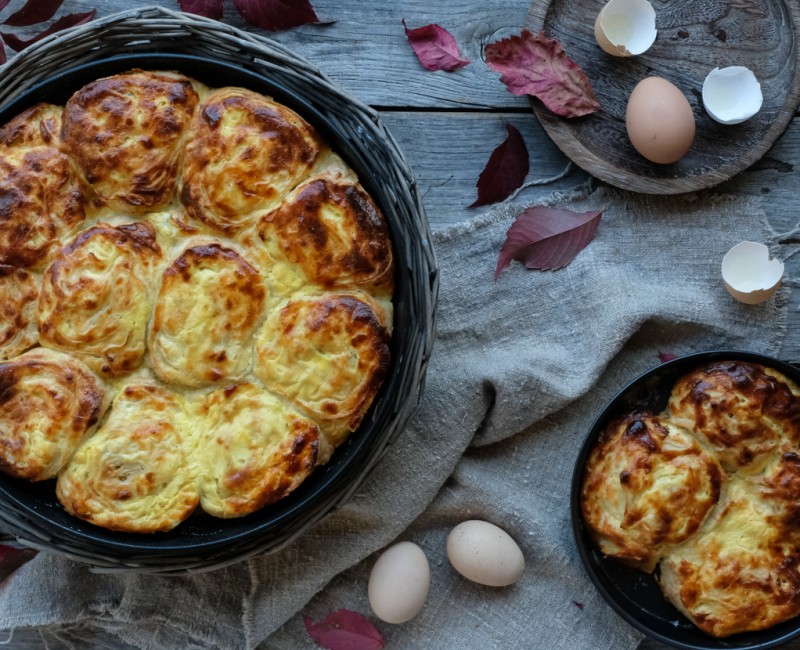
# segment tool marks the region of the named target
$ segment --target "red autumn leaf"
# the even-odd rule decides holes
[[[36,551],[29,549],[19,549],[5,545],[0,545],[0,584],[23,564],[30,560],[36,555]]]
[[[475,207],[501,201],[511,195],[513,191],[520,187],[529,171],[529,157],[527,148],[519,131],[512,125],[506,124],[508,134],[506,140],[493,151],[477,182],[478,198],[470,207]]]
[[[224,0],[178,0],[179,8],[184,12],[202,16],[211,19],[220,20],[223,16]]]
[[[506,239],[501,249],[495,274],[495,278],[514,260],[522,261],[527,268],[542,270],[556,270],[564,267],[572,261],[580,251],[584,249],[593,238],[600,223],[602,211],[591,211],[579,213],[564,209],[537,206],[525,210],[519,214],[507,232]]]
[[[490,68],[501,74],[501,80],[513,95],[529,94],[540,99],[548,109],[561,116],[576,117],[592,113],[601,108],[586,74],[577,64],[567,57],[560,43],[542,34],[535,35],[524,29],[519,36],[513,36],[485,46],[486,62]]]
[[[21,27],[30,26],[50,20],[56,13],[63,3],[64,0],[28,0],[23,7],[14,13],[2,23],[5,25],[16,27]]]
[[[469,60],[463,57],[454,38],[447,30],[436,24],[431,24],[409,30],[403,18],[402,23],[409,42],[420,62],[426,69],[434,71],[440,70],[453,71],[469,64]]]
[[[661,363],[665,363],[672,360],[677,358],[677,355],[671,353],[663,352],[659,352],[658,355],[659,359]]]
[[[95,17],[96,9],[89,12],[64,16],[53,23],[44,31],[29,39],[24,41],[15,35],[10,33],[2,33],[2,38],[10,48],[18,52],[46,37],[61,30],[89,22]]]
[[[330,24],[320,22],[309,0],[233,0],[234,5],[244,19],[254,26],[272,31],[284,30],[311,23],[318,24]]]
[[[360,613],[344,609],[340,609],[333,612],[323,620],[316,623],[308,616],[303,617],[306,628],[312,639],[319,645],[330,650],[381,650],[384,646],[384,641],[380,633],[368,619]]]

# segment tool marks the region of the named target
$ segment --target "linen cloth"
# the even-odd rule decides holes
[[[516,261],[494,281],[498,253],[512,219],[527,205],[523,200],[503,205],[434,237],[441,273],[438,331],[421,406],[410,424],[353,498],[284,550],[211,572],[182,577],[96,574],[65,559],[41,553],[0,586],[0,630],[36,625],[52,647],[115,647],[108,640],[117,637],[136,648],[313,648],[303,624],[303,614],[317,621],[340,607],[370,615],[367,593],[368,574],[381,549],[394,541],[409,540],[421,545],[430,560],[432,579],[428,601],[418,616],[404,625],[390,625],[371,617],[391,648],[461,648],[634,649],[642,637],[615,614],[592,586],[581,565],[570,531],[569,494],[573,465],[584,436],[603,405],[636,376],[659,363],[659,352],[683,354],[710,349],[743,349],[778,355],[785,326],[787,286],[763,306],[743,306],[728,295],[720,278],[720,259],[731,246],[745,239],[770,243],[776,257],[788,254],[769,227],[757,198],[697,194],[678,198],[643,196],[591,185],[550,197],[547,203],[575,210],[605,209],[596,237],[567,268],[552,272],[529,271]],[[445,556],[445,538],[454,525],[471,518],[489,520],[506,530],[519,544],[527,560],[524,576],[510,588],[491,588],[473,584],[455,573]]]

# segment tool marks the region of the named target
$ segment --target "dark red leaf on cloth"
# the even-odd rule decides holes
[[[33,25],[50,20],[56,13],[63,3],[64,0],[28,0],[23,7],[14,13],[2,23],[5,25],[16,27],[23,27]],[[5,5],[5,2],[0,8]]]
[[[587,76],[580,67],[567,56],[559,42],[549,38],[542,33],[535,35],[524,29],[519,36],[514,36],[486,45],[485,50],[486,63],[493,70],[501,74],[501,80],[513,95],[529,94],[540,99],[548,109],[559,115],[567,117],[577,117],[592,113],[601,108]]]
[[[254,26],[272,31],[277,31],[289,29],[308,23],[321,24],[309,0],[233,0],[233,4],[244,19]]]
[[[8,4],[9,4],[10,0],[0,0],[0,10],[4,9]]]
[[[440,70],[453,71],[469,64],[469,60],[463,57],[454,38],[447,30],[436,24],[431,24],[409,30],[404,19],[402,21],[408,41],[420,62],[426,69],[434,71]]]
[[[315,623],[308,615],[303,617],[306,628],[312,639],[319,645],[330,650],[381,650],[384,646],[384,641],[380,633],[374,626],[367,617],[357,612],[344,609],[340,609],[333,612],[323,620]]]
[[[0,582],[2,582],[21,566],[36,555],[36,551],[29,549],[19,549],[5,545],[0,545]]]
[[[495,274],[495,278],[514,260],[522,261],[527,268],[542,270],[555,270],[564,267],[572,261],[580,251],[584,249],[593,238],[600,223],[602,211],[591,211],[579,213],[563,209],[537,206],[527,209],[519,214],[507,232],[506,239],[501,249]]]
[[[658,355],[659,359],[661,363],[665,363],[672,360],[677,358],[677,355],[671,353],[663,352],[659,352]]]
[[[223,17],[224,4],[224,0],[178,0],[181,11],[212,19],[219,20]]]
[[[520,187],[529,171],[529,157],[527,148],[519,131],[512,125],[506,123],[507,137],[492,153],[477,182],[478,196],[476,200],[469,208],[499,202],[511,195],[513,191]]]
[[[7,59],[4,46],[3,45],[1,41],[0,44],[0,65],[6,63]]]
[[[28,40],[22,40],[14,34],[6,33],[2,33],[2,37],[6,44],[12,49],[18,52],[46,37],[64,29],[86,23],[92,20],[96,13],[96,9],[89,12],[72,14],[62,17],[50,25],[47,29]]]

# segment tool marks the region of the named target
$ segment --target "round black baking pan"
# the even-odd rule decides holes
[[[800,635],[800,616],[762,631],[743,633],[720,639],[708,635],[694,625],[665,598],[654,576],[630,567],[601,553],[591,538],[583,523],[580,505],[580,495],[586,461],[600,434],[611,421],[637,408],[659,413],[666,407],[672,387],[679,377],[706,362],[733,360],[754,362],[775,369],[800,385],[800,369],[783,361],[754,352],[722,350],[697,353],[666,362],[644,373],[621,390],[600,413],[590,429],[576,461],[571,488],[571,515],[576,545],[585,568],[596,588],[616,612],[631,625],[651,638],[674,647],[689,650],[717,650],[721,649],[758,650],[775,647]]]
[[[279,549],[349,497],[401,431],[419,399],[433,336],[438,278],[425,215],[414,184],[393,143],[372,125],[372,116],[356,105],[349,114],[347,101],[324,87],[309,100],[295,89],[301,76],[294,69],[289,76],[295,88],[282,83],[279,75],[267,75],[233,62],[174,52],[159,53],[143,52],[117,55],[66,68],[31,87],[0,108],[0,125],[37,102],[64,103],[73,92],[92,80],[133,69],[177,70],[212,87],[238,85],[272,97],[301,114],[352,168],[385,215],[393,243],[396,266],[390,372],[363,423],[334,454],[328,465],[316,469],[294,492],[278,502],[243,518],[223,520],[198,512],[171,532],[146,535],[119,533],[100,528],[69,515],[56,500],[54,481],[31,483],[0,475],[0,519],[24,542],[42,549],[61,553],[108,570],[133,568],[176,572],[217,567],[255,553]]]

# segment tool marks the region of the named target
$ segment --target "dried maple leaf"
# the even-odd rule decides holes
[[[512,260],[522,261],[527,268],[542,270],[554,270],[565,267],[593,239],[600,222],[602,211],[591,211],[579,213],[564,209],[536,206],[525,210],[517,216],[507,232],[506,239],[501,249],[495,274],[495,280]]]
[[[344,609],[340,609],[333,612],[323,620],[315,623],[309,616],[303,616],[304,623],[311,638],[319,645],[330,650],[381,650],[384,646],[384,641],[380,633],[368,619],[360,613]]]
[[[28,0],[24,6],[13,14],[2,23],[5,25],[16,27],[24,27],[33,25],[50,20],[56,13],[63,3],[64,0]]]
[[[403,18],[402,23],[410,45],[421,63],[426,69],[434,71],[440,70],[447,71],[453,71],[469,64],[469,60],[463,57],[454,38],[448,31],[437,24],[431,24],[410,30]]]
[[[217,20],[222,19],[224,7],[224,0],[177,0],[181,11],[198,15],[208,18]]]
[[[86,23],[92,20],[96,14],[96,10],[89,11],[91,12],[71,14],[60,18],[42,32],[27,40],[23,40],[12,33],[2,33],[2,38],[9,47],[17,52],[22,50],[32,44],[52,34],[67,28]]]
[[[513,36],[485,46],[486,64],[501,75],[501,80],[512,94],[519,95],[527,94],[539,98],[550,111],[565,117],[577,117],[593,113],[601,108],[586,74],[576,63],[569,59],[558,41],[549,38],[542,33],[535,35],[524,29],[519,36]]]
[[[319,20],[309,0],[233,0],[233,4],[244,19],[254,26],[272,31],[284,30],[311,23],[316,24],[330,24],[329,22],[323,23]]]
[[[19,549],[5,545],[0,545],[0,582],[2,582],[7,578],[22,565],[31,559],[36,555],[36,551],[29,549]]]
[[[520,187],[529,171],[529,157],[527,148],[519,131],[512,125],[506,123],[507,137],[492,153],[477,182],[478,196],[476,200],[470,207],[475,207],[501,201],[511,195],[513,191]]]

